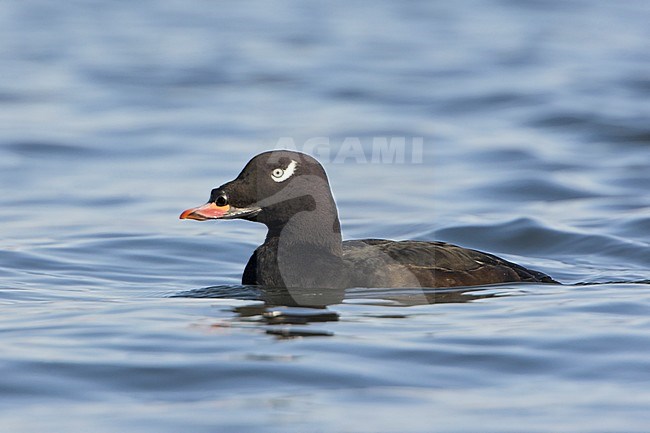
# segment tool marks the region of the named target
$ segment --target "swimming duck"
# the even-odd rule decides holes
[[[264,224],[269,229],[264,243],[255,250],[244,269],[241,284],[285,288],[329,288],[338,289],[354,287],[379,288],[399,288],[471,286],[510,282],[558,283],[547,275],[505,260],[491,254],[446,243],[405,240],[366,239],[342,241],[341,230],[337,209],[325,170],[317,160],[307,154],[285,150],[263,152],[250,160],[236,179],[212,190],[210,198],[206,204],[183,211],[179,218],[195,220],[243,219]]]

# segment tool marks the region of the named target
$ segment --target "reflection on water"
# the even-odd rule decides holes
[[[516,295],[519,290],[525,289],[526,284],[517,284],[518,288],[511,288],[502,286],[440,289],[431,288],[397,289],[352,289],[338,291],[330,289],[319,291],[312,289],[261,288],[257,286],[214,286],[179,293],[171,296],[181,298],[197,298],[236,299],[259,302],[234,307],[232,311],[236,314],[229,326],[243,326],[248,327],[252,324],[259,325],[266,333],[283,338],[327,336],[334,336],[332,331],[304,327],[324,322],[338,321],[341,315],[327,307],[344,303],[357,305],[403,307],[432,304],[464,303],[497,297]],[[407,316],[398,313],[377,315],[377,319],[406,318]]]

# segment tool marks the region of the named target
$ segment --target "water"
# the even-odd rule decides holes
[[[192,432],[375,432],[486,431],[645,432],[650,422],[650,169],[650,58],[647,2],[565,1],[364,2],[175,2],[49,2],[33,0],[0,4],[0,210],[0,423],[2,432],[83,431]],[[316,137],[327,137],[316,148],[328,172],[340,210],[345,238],[440,239],[491,252],[545,272],[567,285],[557,286],[511,284],[459,290],[348,290],[343,301],[305,293],[329,304],[324,310],[291,305],[280,297],[238,285],[245,261],[264,236],[263,228],[244,221],[200,223],[177,220],[180,210],[205,202],[211,188],[233,178],[252,155],[284,142],[302,146]],[[352,154],[338,161],[348,137],[359,138],[368,161],[373,137],[424,138],[422,162],[366,163]]]

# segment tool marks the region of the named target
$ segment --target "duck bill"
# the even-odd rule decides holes
[[[212,201],[201,206],[185,210],[180,216],[180,219],[189,219],[201,221],[217,219],[230,219],[251,217],[256,215],[262,210],[256,207],[246,208],[238,208],[228,205],[222,206],[218,206]]]

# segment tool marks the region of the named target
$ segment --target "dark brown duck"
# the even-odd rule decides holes
[[[444,287],[481,285],[510,282],[558,283],[550,277],[540,272],[528,269],[490,254],[441,242],[401,241],[374,239],[342,241],[339,217],[326,174],[320,163],[309,155],[291,151],[270,151],[255,156],[245,167],[236,179],[212,190],[209,201],[204,205],[184,211],[179,218],[203,221],[215,219],[244,219],[265,224],[269,230],[264,243],[255,250],[244,270],[241,284],[274,287],[329,288],[366,287]]]

